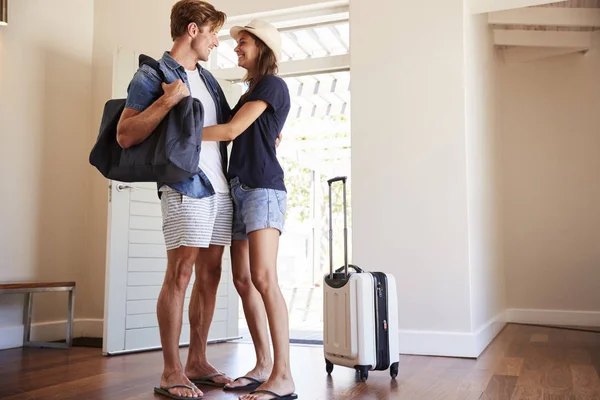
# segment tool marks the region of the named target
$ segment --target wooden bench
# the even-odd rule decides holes
[[[72,346],[72,334],[74,310],[75,282],[46,282],[48,283],[34,282],[18,283],[0,283],[0,294],[26,294],[26,298],[24,310],[25,322],[23,338],[23,347],[37,347],[68,348]],[[32,316],[33,294],[43,292],[57,292],[60,291],[69,291],[67,326],[66,339],[65,343],[30,341]]]

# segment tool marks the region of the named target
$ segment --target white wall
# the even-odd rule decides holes
[[[393,273],[398,283],[402,350],[410,351],[422,345],[435,353],[439,341],[448,338],[460,340],[471,332],[467,206],[466,144],[465,127],[464,19],[462,0],[437,0],[426,2],[393,2],[376,0],[368,2],[351,2],[352,136],[353,218],[353,239],[354,261],[365,268]],[[377,10],[377,18],[372,17],[372,10]]]
[[[499,105],[502,155],[500,167],[503,172],[504,232],[508,306],[518,311],[512,313],[513,319],[534,318],[541,322],[600,326],[600,74],[600,41],[596,41],[595,47],[586,55],[573,55],[514,65],[501,65],[498,72],[500,92]],[[549,313],[530,313],[521,311],[529,309],[553,311]],[[586,314],[555,312],[560,311],[591,311],[596,313]]]
[[[381,2],[351,2],[353,174],[354,261],[367,268],[381,270],[394,274],[399,284],[401,351],[411,353],[468,356],[478,356],[504,325],[505,292],[501,250],[499,190],[496,163],[498,149],[495,125],[495,53],[486,16],[468,14],[462,0],[441,0],[425,3]],[[371,19],[368,11],[377,9],[378,19]],[[368,32],[377,32],[376,39]]]
[[[0,179],[2,186],[3,205],[0,209],[0,252],[2,259],[0,266],[0,281],[41,281],[72,280],[83,284],[86,267],[85,244],[86,205],[88,198],[86,169],[91,115],[91,67],[93,23],[93,0],[55,0],[50,7],[44,0],[11,1],[9,9],[9,26],[0,27],[0,108],[1,134]],[[0,348],[21,344],[23,295],[0,295]],[[34,304],[34,322],[46,322],[66,319],[66,294],[39,294]],[[85,300],[76,303],[76,317],[85,314]]]
[[[467,149],[468,209],[469,237],[469,251],[472,327],[473,332],[487,328],[489,323],[498,318],[502,320],[491,329],[494,334],[504,321],[502,313],[506,309],[505,296],[504,268],[501,262],[501,223],[499,190],[497,133],[495,128],[496,110],[496,60],[492,32],[488,24],[487,15],[467,15],[465,21],[465,30],[466,122]]]

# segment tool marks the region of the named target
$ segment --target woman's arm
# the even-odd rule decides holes
[[[266,109],[268,105],[265,101],[259,100],[251,101],[243,105],[230,122],[223,124],[210,126],[203,128],[202,141],[228,141],[233,140],[247,129]]]

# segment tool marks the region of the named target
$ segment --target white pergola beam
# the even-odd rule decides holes
[[[340,33],[335,27],[336,26],[329,26],[329,28],[330,30],[337,39],[342,46],[344,47],[346,51],[349,51],[349,47],[345,42]]]
[[[522,8],[557,3],[561,3],[566,1],[546,0],[469,0],[469,9],[472,14],[477,14]]]
[[[327,27],[332,26],[343,23],[349,23],[349,15],[346,14],[342,19],[342,17],[333,20],[325,19],[321,22],[300,23],[304,21],[290,21],[284,26],[280,26],[274,25],[280,33],[291,32],[302,30],[306,30],[321,27]],[[230,34],[230,30],[221,29],[218,34],[219,41],[222,41],[232,39]]]
[[[339,55],[337,56],[331,56],[327,57],[283,62],[279,64],[279,75],[284,77],[287,76],[292,76],[314,74],[341,71],[350,69],[350,55]],[[239,67],[233,68],[219,69],[211,71],[216,78],[235,82],[241,80],[245,74],[245,70]]]
[[[496,29],[494,32],[494,43],[497,45],[509,46],[565,48],[578,48],[589,49],[592,45],[592,32],[552,31],[516,30],[508,30]]]
[[[543,48],[521,47],[507,48],[503,52],[504,62],[508,64],[515,64],[535,61],[548,58],[584,52],[589,49],[581,48]]]
[[[329,49],[326,45],[321,39],[314,29],[310,29],[309,28],[308,33],[313,40],[317,43],[319,44],[319,45],[326,53],[328,55],[331,53]]]
[[[296,46],[309,57],[311,57],[312,56],[311,51],[302,44],[298,39],[298,38],[294,32],[288,32],[286,33],[285,33],[288,37],[294,44]]]
[[[489,24],[507,25],[544,26],[579,27],[595,28],[600,27],[600,9],[584,8],[568,8],[541,7],[537,8],[528,8],[493,12],[488,15],[488,20]]]
[[[332,1],[308,6],[304,6],[283,10],[243,15],[228,18],[225,24],[219,34],[219,38],[229,36],[229,31],[232,26],[237,25],[243,25],[254,19],[261,19],[269,22],[279,29],[288,29],[297,26],[311,25],[327,23],[334,23],[348,21],[349,17],[349,4],[348,0],[343,0],[339,1]]]

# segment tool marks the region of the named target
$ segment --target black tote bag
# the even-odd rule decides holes
[[[102,175],[108,179],[125,182],[152,182],[175,183],[186,179],[198,173],[201,147],[203,122],[203,107],[198,99],[188,96],[172,109],[168,113],[149,137],[139,144],[126,149],[121,148],[117,141],[117,125],[125,106],[126,99],[112,99],[106,102],[97,140],[90,153],[89,160],[90,164],[96,167]],[[139,58],[140,65],[147,64],[156,70],[164,81],[164,76],[158,67],[156,60],[141,54]]]

